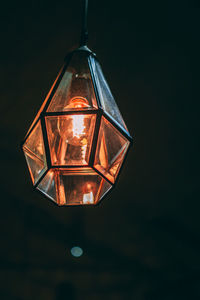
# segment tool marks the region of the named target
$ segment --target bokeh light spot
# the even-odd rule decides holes
[[[79,246],[75,246],[71,248],[71,252],[72,256],[77,257],[78,257],[82,256],[83,252],[82,248],[78,247]]]

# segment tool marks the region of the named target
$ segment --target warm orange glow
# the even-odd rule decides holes
[[[66,203],[65,193],[64,186],[59,184],[59,198],[60,202],[59,200],[59,205],[65,205]]]
[[[84,122],[84,115],[72,115],[71,118],[71,124],[70,129],[71,127],[71,132],[66,139],[65,135],[67,131],[67,128],[59,128],[61,129],[60,133],[63,138],[64,136],[64,143],[67,142],[71,143],[73,145],[79,146],[80,148],[81,163],[85,163],[84,162],[87,146],[87,139],[83,137],[86,133],[86,128]],[[79,108],[79,109],[83,108],[88,107],[88,100],[82,97],[75,97],[71,99],[69,104],[67,105],[66,110],[70,108]],[[63,162],[63,157],[65,156],[66,148],[65,150],[66,146],[63,145],[61,146],[64,151],[65,152],[62,151],[61,159]],[[58,124],[58,128],[59,126],[61,124]],[[71,136],[70,140],[69,136]]]
[[[100,66],[89,50],[81,48],[71,54],[71,59],[64,66],[41,107],[35,119],[28,132],[22,145],[28,167],[34,186],[46,196],[59,205],[95,205],[101,200],[112,187],[117,177],[130,144],[128,136],[128,132],[108,85],[104,77]]]
[[[71,99],[69,103],[66,107],[66,111],[67,110],[70,108],[81,108],[79,109],[84,108],[88,108],[89,106],[89,104],[86,98],[82,97],[75,97]]]
[[[56,165],[87,165],[88,163],[89,157],[93,134],[95,126],[96,115],[88,114],[83,114],[73,114],[64,116],[52,117],[47,117],[46,120],[48,136],[50,147],[52,163]]]
[[[86,119],[87,117],[83,114],[74,114],[69,117],[69,121],[64,121],[66,120],[61,121],[58,119],[57,125],[60,135],[62,139],[60,146],[60,161],[63,166],[66,162],[66,154],[69,150],[71,144],[74,148],[69,151],[73,151],[74,155],[73,157],[77,156],[77,160],[81,164],[85,164],[85,160],[88,143],[87,136]],[[70,101],[66,108],[66,110],[70,108],[83,108],[88,107],[88,102],[85,98],[81,97],[73,97]],[[72,163],[75,163],[74,158]]]
[[[100,172],[105,175],[108,180],[113,183],[115,182],[117,176],[124,158],[124,157],[129,145],[129,143],[124,136],[117,131],[115,127],[111,124],[103,117],[101,121],[101,126],[99,134],[97,146],[97,150],[94,164],[96,169]]]

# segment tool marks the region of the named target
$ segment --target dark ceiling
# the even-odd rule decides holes
[[[199,79],[200,27],[198,2],[189,1],[89,1],[89,47],[97,53],[106,77],[130,131],[134,136],[134,146],[130,152],[117,186],[98,207],[59,208],[51,202],[32,190],[30,179],[24,157],[19,145],[56,76],[68,51],[78,46],[81,20],[81,1],[11,1],[1,3],[1,44],[0,51],[1,73],[1,110],[0,127],[1,171],[0,176],[1,198],[1,237],[0,300],[62,300],[66,299],[101,300],[121,300],[125,299],[144,300],[167,300],[200,299],[200,276],[199,161]],[[71,256],[70,249],[74,246],[81,246],[84,254],[78,258]]]

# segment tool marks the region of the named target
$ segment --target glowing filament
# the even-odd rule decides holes
[[[75,115],[73,116],[72,117],[72,127],[73,137],[77,137],[77,138],[81,139],[81,138],[85,133],[84,119],[84,115]],[[84,161],[86,153],[87,147],[87,142],[86,138],[83,138],[81,141],[81,156]]]
[[[57,126],[59,133],[62,138],[59,148],[59,160],[60,164],[64,165],[69,163],[70,164],[86,164],[86,159],[88,147],[88,142],[87,138],[88,134],[88,125],[87,119],[88,119],[87,115],[83,114],[73,114],[65,118],[61,118],[63,117],[58,118]],[[70,109],[83,109],[88,107],[88,102],[85,98],[81,97],[73,97],[65,108],[66,111]]]
[[[72,126],[73,136],[79,138],[85,133],[84,119],[84,115],[76,115],[72,116]]]

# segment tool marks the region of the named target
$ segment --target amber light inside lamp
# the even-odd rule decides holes
[[[89,137],[93,136],[94,129],[96,116],[88,114],[71,114],[73,115],[59,116],[52,116],[46,117],[46,123],[49,142],[51,155],[52,165],[88,165],[88,163],[92,139]],[[84,98],[77,97],[70,100],[68,105],[64,108],[64,112],[69,109],[86,108],[88,107],[88,101]]]
[[[74,51],[62,69],[29,130],[23,143],[23,149],[33,184],[41,192],[59,205],[82,205],[97,204],[107,193],[114,186],[131,141],[129,133],[106,81],[104,77],[100,66],[94,55],[86,47]]]

